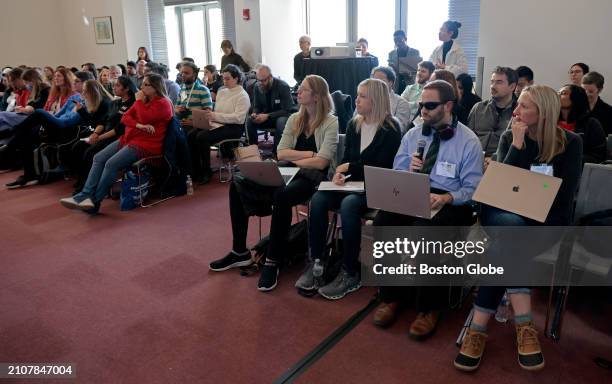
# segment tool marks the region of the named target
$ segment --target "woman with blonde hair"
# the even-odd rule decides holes
[[[260,291],[269,291],[276,287],[279,268],[287,251],[287,238],[292,218],[292,207],[308,200],[314,193],[320,181],[326,178],[328,171],[334,169],[338,134],[338,118],[332,114],[332,102],[327,83],[321,76],[311,75],[305,78],[298,89],[299,111],[291,115],[288,120],[277,150],[278,160],[300,168],[296,175],[287,185],[270,190],[270,199],[264,203],[273,206],[268,249],[265,263],[257,286]],[[252,263],[250,252],[246,245],[249,216],[256,213],[252,211],[247,211],[243,205],[240,192],[245,184],[242,179],[236,178],[231,185],[229,194],[233,239],[233,249],[224,257],[210,263],[209,268],[214,271],[223,271],[234,267],[247,266]]]
[[[310,206],[309,237],[311,260],[306,270],[296,283],[296,287],[305,290],[312,290],[317,288],[320,295],[328,299],[339,299],[361,287],[359,272],[359,259],[361,231],[361,217],[368,207],[365,193],[351,193],[319,191],[312,197]],[[364,165],[385,168],[392,168],[395,155],[400,145],[401,135],[399,122],[391,115],[389,89],[384,81],[376,79],[367,79],[359,83],[356,100],[356,115],[348,124],[343,156],[341,164],[337,166],[333,181],[336,185],[343,185],[350,176],[350,181],[364,181]],[[322,258],[325,250],[329,210],[339,209],[342,223],[343,259],[342,268],[333,281],[322,287],[316,287],[313,271],[313,259]]]
[[[501,137],[496,156],[499,162],[530,170],[536,164],[538,170],[562,179],[561,186],[543,225],[552,226],[570,225],[573,203],[582,167],[582,144],[578,135],[562,128],[559,124],[561,105],[556,91],[546,85],[527,86],[519,97],[517,106],[514,111],[511,126]],[[538,370],[544,367],[544,360],[531,313],[531,299],[529,287],[480,286],[474,307],[474,317],[463,341],[460,352],[453,363],[459,370],[470,371],[478,369],[484,349],[487,336],[486,326],[491,316],[495,311],[506,293],[513,308],[517,338],[518,358],[519,365],[526,370]],[[506,211],[485,205],[482,209],[481,222],[483,226],[533,226],[542,224],[531,219]],[[501,251],[490,248],[489,253],[494,256]]]
[[[73,197],[64,198],[59,201],[67,208],[84,210],[88,213],[97,213],[101,203],[108,193],[119,172],[129,166],[142,157],[158,155],[162,154],[162,147],[166,129],[173,116],[173,107],[166,94],[163,78],[155,74],[145,75],[141,89],[136,95],[136,101],[133,105],[123,116],[121,122],[126,126],[124,135],[95,155],[92,166],[82,191]],[[102,85],[93,86],[100,90]],[[90,84],[89,80],[86,84]]]
[[[112,95],[113,93],[113,85],[111,79],[111,72],[109,68],[102,68],[100,72],[99,79],[100,82],[107,92]]]

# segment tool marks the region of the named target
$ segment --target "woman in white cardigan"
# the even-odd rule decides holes
[[[458,22],[449,20],[443,23],[443,24],[439,31],[439,40],[444,43],[440,46],[436,47],[431,55],[430,60],[436,67],[436,69],[445,69],[452,72],[456,77],[463,73],[467,73],[468,68],[467,59],[463,49],[455,40],[458,36],[458,31],[462,24]]]
[[[195,168],[201,167],[203,177],[198,182],[205,185],[210,179],[212,172],[210,166],[210,146],[223,140],[233,139],[237,139],[241,137],[244,131],[244,125],[250,106],[250,100],[248,95],[241,85],[242,73],[237,65],[229,64],[222,70],[224,87],[220,88],[217,94],[214,111],[208,110],[206,113],[211,125],[210,130],[201,129],[195,137],[196,145],[191,146],[191,151],[192,161]]]

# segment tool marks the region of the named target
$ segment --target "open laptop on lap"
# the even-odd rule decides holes
[[[562,179],[497,162],[490,162],[473,196],[473,200],[529,218],[544,223],[551,207],[562,183]]]
[[[221,127],[223,125],[218,123],[210,121],[206,116],[206,109],[192,109],[191,111],[192,113],[193,127],[199,129],[210,130]]]
[[[425,174],[382,168],[368,166],[364,166],[365,181],[365,185],[368,207],[409,216],[431,219],[438,213],[440,209],[435,210],[431,210],[429,174]]]
[[[256,162],[246,161],[240,161],[236,163],[238,165],[241,174],[252,181],[264,186],[283,186],[289,184],[298,172],[300,168],[296,167],[279,167],[275,162],[267,161]]]

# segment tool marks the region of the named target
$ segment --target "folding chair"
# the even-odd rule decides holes
[[[219,168],[219,181],[222,183],[230,182],[232,180],[234,168],[233,167],[233,159],[230,157],[224,157],[223,152],[223,146],[232,143],[236,143],[240,146],[248,145],[248,134],[245,121],[243,125],[243,130],[242,134],[239,138],[222,140],[218,142],[211,145],[211,150],[217,151],[217,156],[220,160],[221,164]],[[227,178],[223,178],[223,171],[227,172]]]

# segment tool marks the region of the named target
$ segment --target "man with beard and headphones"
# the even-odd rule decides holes
[[[483,155],[479,139],[468,127],[459,122],[452,112],[456,98],[453,88],[447,81],[435,80],[424,85],[419,105],[423,124],[417,125],[405,134],[394,160],[393,169],[429,174],[431,209],[442,209],[431,219],[418,218],[386,211],[380,211],[374,221],[374,226],[466,226],[472,224],[473,210],[469,203],[483,173]],[[448,293],[448,287],[427,286],[429,287],[415,287],[411,290],[406,287],[380,287],[380,296],[383,303],[375,313],[374,324],[383,327],[390,325],[395,319],[398,308],[410,295],[414,295],[417,317],[411,324],[409,332],[410,337],[416,340],[423,340],[432,335],[435,330]],[[418,155],[418,148],[424,144],[423,156]]]

